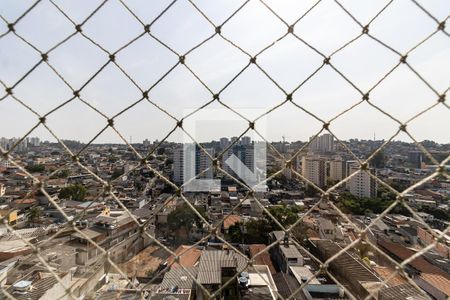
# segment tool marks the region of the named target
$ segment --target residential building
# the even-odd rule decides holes
[[[196,145],[192,144],[184,144],[184,146],[174,149],[173,168],[173,178],[175,182],[179,184],[183,183],[188,180],[201,173],[197,178],[213,178],[212,159],[208,156],[214,157],[215,152],[213,148],[208,148],[203,150]]]
[[[228,173],[233,176],[237,176],[238,173],[242,175],[245,171],[240,168],[247,168],[253,172],[255,168],[254,157],[254,144],[238,145],[235,144],[227,151],[223,154],[222,161],[222,166],[224,170]],[[231,167],[226,161],[234,154],[243,164],[237,168],[237,174]]]
[[[251,138],[248,136],[243,136],[241,139],[240,144],[243,146],[247,146],[251,145]]]
[[[220,148],[223,150],[224,149],[228,146],[230,142],[228,138],[225,137],[221,137],[219,143],[220,141]]]
[[[363,299],[368,296],[371,289],[375,287],[381,287],[383,284],[378,276],[363,263],[351,255],[347,251],[332,260],[330,263],[328,270],[336,279],[339,282],[353,294],[358,299]],[[335,242],[328,240],[314,240],[312,242],[313,246],[312,253],[318,257],[321,261],[325,261],[332,257],[343,249]]]
[[[28,143],[33,146],[36,147],[40,146],[41,143],[39,138],[37,137],[28,137],[27,140],[28,138]]]
[[[418,151],[412,151],[408,152],[408,163],[414,168],[420,169],[422,166],[423,159],[423,155],[422,152]]]
[[[290,266],[303,266],[304,260],[303,255],[299,251],[295,245],[286,237],[284,231],[274,231],[270,233],[270,242],[272,243],[276,241],[280,242],[270,249],[270,251],[275,263],[276,263],[282,272],[287,273]]]
[[[302,175],[307,179],[319,187],[324,187],[326,184],[326,165],[325,160],[319,156],[313,155],[302,156]]]
[[[418,238],[419,238],[422,245],[427,246],[436,242],[435,237],[437,235],[442,235],[442,231],[435,229],[434,230],[434,234],[423,228],[419,227],[417,228],[417,232]],[[442,236],[442,241],[437,242],[437,243],[434,248],[434,250],[438,253],[444,258],[450,259],[450,235],[446,234]]]
[[[340,156],[329,161],[329,179],[334,182],[343,180],[346,176],[345,161]]]
[[[333,152],[334,150],[334,137],[330,134],[323,134],[323,135],[315,137],[310,137],[310,141],[309,150],[312,152],[316,153],[320,153]]]
[[[371,197],[373,198],[377,196],[378,183],[375,179],[370,176],[368,172],[360,170],[360,167],[358,163],[354,161],[348,161],[347,164],[347,177],[356,172],[359,172],[346,182],[348,190],[351,192],[350,193],[358,197]],[[371,172],[376,172],[372,168]]]
[[[198,265],[198,273],[197,282],[202,285],[207,290],[212,293],[222,287],[235,275],[244,271],[246,267],[247,263],[245,258],[233,251],[225,250],[203,250]],[[238,288],[237,281],[231,281],[222,291],[222,298],[227,299],[238,299]],[[197,299],[207,299],[206,295],[204,295],[203,290],[197,287]]]
[[[440,268],[430,263],[424,257],[420,256],[409,262],[405,268],[406,273],[409,275],[418,286],[429,294],[433,296],[434,299],[442,300],[450,298],[450,275]],[[377,245],[386,253],[399,262],[404,261],[416,254],[415,250],[405,247],[398,243],[380,239],[377,241]]]
[[[81,234],[77,232],[71,235],[72,245],[76,251],[76,264],[84,266],[89,266],[94,264],[98,261],[99,257],[103,257],[103,252],[98,249],[90,240],[94,242],[105,250],[109,251],[111,260],[120,263],[130,258],[149,245],[150,242],[146,235],[139,235],[139,227],[133,219],[125,214],[117,217],[113,217],[102,214],[94,218],[94,226],[81,230]]]
[[[405,283],[403,284],[394,286],[381,289],[378,294],[378,300],[401,300],[399,299],[410,300],[412,299],[417,300],[424,300],[429,299],[424,296],[418,291],[416,287],[409,283]]]

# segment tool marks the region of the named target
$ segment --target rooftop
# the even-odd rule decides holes
[[[199,264],[198,277],[197,279],[200,284],[221,284],[221,274],[222,268],[236,268],[236,272],[242,272],[245,268],[247,264],[246,259],[242,256],[238,254],[233,251],[215,250],[203,250],[201,255]]]
[[[230,226],[231,226],[241,221],[241,217],[237,215],[229,215],[224,219],[223,226],[226,231]]]
[[[279,247],[280,251],[283,253],[286,258],[294,258],[303,257],[297,248],[297,247],[291,244],[287,245],[281,244]]]
[[[186,267],[192,267],[197,264],[198,261],[201,255],[202,251],[194,247],[186,245],[181,245],[173,252],[180,257],[178,262],[174,262],[175,258],[175,257],[171,255],[168,259],[168,264],[171,265],[171,268],[177,268],[181,266],[179,265]]]
[[[184,269],[182,268],[178,268],[172,269],[165,273],[164,278],[160,286],[159,291],[166,290],[176,287],[179,289],[195,289],[195,284],[193,278],[196,278],[198,273],[198,267],[189,267]]]
[[[275,274],[276,272],[275,268],[272,262],[270,255],[267,251],[265,251],[261,253],[255,258],[253,257],[257,254],[265,249],[266,249],[267,245],[263,244],[251,244],[250,246],[249,244],[250,257],[255,259],[255,264],[260,265],[267,265],[271,273],[271,274]]]

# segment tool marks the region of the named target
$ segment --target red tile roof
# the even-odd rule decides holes
[[[37,201],[35,199],[31,198],[27,198],[25,199],[20,199],[14,200],[14,203],[17,204],[33,204]]]
[[[380,266],[374,266],[373,268],[374,270],[384,281],[388,279],[395,270],[393,268]],[[397,286],[406,283],[408,281],[399,274],[397,274],[388,281],[387,284],[392,287],[393,286]]]
[[[276,271],[274,267],[268,251],[264,251],[266,252],[263,252],[255,258],[255,264],[260,265],[267,265],[271,273],[275,275]],[[250,244],[249,247],[250,253],[250,257],[252,258],[261,251],[262,251],[268,246],[264,244]]]
[[[229,215],[224,221],[223,226],[225,230],[229,228],[231,226],[241,221],[241,217],[237,215]]]
[[[201,255],[201,250],[198,249],[194,247],[195,248],[189,248],[193,246],[185,245],[181,245],[176,249],[174,253],[179,256],[179,262],[172,265],[171,268],[175,268],[180,267],[180,265],[184,266],[185,267],[193,267],[198,261]],[[169,265],[174,261],[175,258],[172,254],[167,260]]]
[[[450,297],[450,275],[449,275],[438,267],[433,265],[427,261],[422,257],[418,257],[408,264],[415,269],[421,272],[420,276],[423,280],[441,291]],[[414,250],[410,249],[398,244],[393,243],[388,241],[381,240],[377,242],[381,246],[386,250],[401,260],[407,259],[416,253]]]

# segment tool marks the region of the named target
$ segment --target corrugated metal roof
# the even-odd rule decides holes
[[[390,287],[382,289],[379,293],[379,297],[384,300],[397,300],[406,299],[423,300],[427,299],[426,297],[422,296],[418,290],[412,285],[408,283],[398,285],[394,287]]]
[[[182,289],[192,289],[195,285],[194,281],[192,277],[196,278],[198,273],[198,267],[190,267],[185,269],[181,268],[177,268],[169,270],[164,276],[163,280],[159,287],[162,289],[167,289],[176,286]]]
[[[199,267],[198,279],[199,283],[204,284],[221,284],[221,268],[236,268],[236,272],[241,272],[246,268],[247,262],[245,258],[238,254],[233,251],[215,250],[203,250],[200,258]]]

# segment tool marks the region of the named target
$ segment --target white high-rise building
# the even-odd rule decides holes
[[[229,144],[230,143],[228,138],[224,137],[223,137],[221,138],[220,139],[220,145],[221,149],[225,149]]]
[[[216,151],[212,148],[208,148],[204,149],[205,151],[202,150],[198,148],[196,148],[196,174],[199,174],[204,171],[207,170],[206,172],[196,178],[213,178],[213,174],[212,159],[209,157],[210,155],[213,159]],[[206,151],[209,155],[209,156],[204,152]]]
[[[240,142],[234,145],[227,151],[223,154],[222,161],[222,168],[229,174],[233,176],[238,176],[225,161],[232,155],[234,155],[243,163],[242,168],[244,166],[254,172],[255,163],[254,159],[254,145],[250,144],[245,146],[241,144],[242,140]],[[238,170],[237,173],[242,174],[245,172],[241,170]]]
[[[335,158],[329,161],[329,179],[335,182],[343,180],[346,176],[346,167],[345,162],[342,158],[338,157],[340,158]]]
[[[151,143],[148,139],[145,139],[143,142],[143,146],[146,147],[150,147]]]
[[[377,181],[373,178],[365,171],[361,171],[347,181],[347,188],[353,196],[362,197],[371,197],[373,198],[377,196],[377,187],[378,189]],[[347,177],[354,173],[360,170],[359,164],[355,161],[348,161],[346,165],[347,173]],[[371,169],[370,172],[375,172],[375,170]]]
[[[4,149],[5,150],[7,150],[8,142],[9,140],[3,137],[1,138],[0,139],[0,147]]]
[[[176,183],[181,184],[186,180],[188,180],[192,177],[201,173],[201,175],[196,177],[197,179],[204,178],[212,178],[213,176],[212,159],[204,152],[206,151],[211,157],[214,157],[215,150],[211,148],[206,148],[204,151],[195,145],[193,144],[186,144],[182,147],[177,148],[174,150],[173,163],[173,179]],[[189,178],[184,178],[188,173]],[[201,172],[206,171],[203,173]]]
[[[302,156],[302,175],[309,180],[319,187],[324,187],[326,184],[326,163],[325,159],[315,155],[310,156]]]
[[[28,138],[28,143],[33,146],[36,147],[40,146],[40,139],[37,137],[32,137]]]
[[[330,134],[323,134],[323,135],[315,137],[311,137],[310,140],[309,150],[312,152],[324,153],[325,152],[330,152],[334,151],[334,137]]]
[[[241,139],[240,144],[243,146],[249,146],[251,143],[251,138],[248,136],[243,136]]]
[[[173,179],[175,183],[182,184],[184,180],[184,172],[183,165],[184,161],[183,154],[183,149],[184,148],[181,147],[174,149],[173,158]]]

